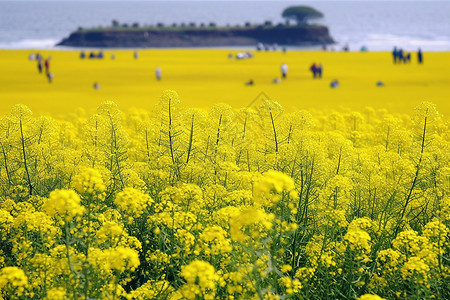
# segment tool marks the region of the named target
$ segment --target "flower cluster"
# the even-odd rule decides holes
[[[28,107],[17,105],[0,122],[0,299],[354,299],[369,300],[392,299],[449,299],[450,261],[450,128],[429,102],[420,105],[414,116],[392,115],[386,111],[367,108],[360,112],[285,112],[276,101],[266,100],[250,108],[234,109],[223,103],[213,105],[209,112],[183,107],[176,91],[165,91],[152,111],[136,109],[124,114],[112,101],[104,103],[91,117],[81,111],[74,113],[70,119],[56,120],[50,117],[34,117]]]
[[[61,217],[64,221],[69,221],[78,215],[82,215],[84,208],[80,204],[80,197],[72,190],[55,190],[50,193],[49,199],[44,203],[44,209],[48,215]]]

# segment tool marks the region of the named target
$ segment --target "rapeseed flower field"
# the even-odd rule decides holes
[[[237,109],[248,106],[260,92],[264,92],[289,111],[301,109],[334,110],[363,110],[367,105],[379,109],[387,109],[392,113],[409,112],[423,101],[430,101],[436,104],[441,114],[448,116],[450,112],[448,97],[450,93],[450,53],[424,52],[424,63],[419,65],[414,52],[411,63],[394,65],[390,52],[329,52],[321,51],[253,52],[254,58],[235,60],[238,50],[208,50],[165,49],[160,50],[138,50],[139,58],[135,60],[133,50],[105,50],[103,59],[79,59],[79,51],[46,51],[26,50],[20,51],[0,50],[0,62],[3,70],[0,74],[0,112],[4,113],[17,103],[25,104],[36,113],[66,114],[81,107],[92,113],[103,101],[110,100],[116,102],[125,112],[130,107],[151,109],[163,91],[169,89],[178,91],[186,106],[208,109],[215,103],[224,102]],[[37,61],[28,61],[29,54],[38,52],[46,59],[51,56],[50,71],[54,74],[53,83],[49,85],[44,73],[38,74]],[[309,68],[314,63],[323,65],[323,78],[314,80]],[[281,78],[280,66],[285,62],[289,68],[287,79],[278,84],[271,83],[276,77]],[[156,81],[155,70],[159,66],[162,70],[162,81]],[[337,79],[341,86],[335,90],[330,88],[330,82]],[[254,82],[254,86],[244,86],[251,78]],[[95,81],[101,86],[97,91],[93,87]],[[375,84],[379,81],[385,83],[381,88]],[[230,53],[233,59],[227,58]]]
[[[147,50],[134,60],[131,51],[115,51],[116,59],[91,60],[80,60],[75,52],[43,52],[44,57],[52,55],[50,70],[56,74],[51,84],[38,72],[34,61],[28,61],[28,51],[0,51],[0,61],[11,70],[1,74],[0,163],[0,299],[208,299],[450,299],[450,133],[448,120],[438,110],[448,111],[448,76],[441,70],[449,70],[447,53],[428,53],[425,65],[392,65],[389,53],[333,53],[317,52],[257,53],[249,60],[228,59],[226,50],[175,50],[171,51]],[[312,79],[308,67],[316,57],[326,67],[323,79]],[[290,66],[288,78],[276,85],[270,81],[279,75],[280,58]],[[154,70],[163,60],[161,81],[156,81]],[[340,88],[330,89],[328,79],[339,78]],[[256,83],[252,86],[243,85],[250,77]],[[340,66],[340,76],[333,72],[333,66]],[[386,86],[376,87],[375,81],[382,80]],[[272,97],[254,98],[261,92]],[[98,81],[100,88],[94,89],[92,83]]]

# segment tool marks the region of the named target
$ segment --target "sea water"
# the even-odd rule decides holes
[[[425,51],[450,51],[450,20],[448,16],[450,9],[450,1],[294,1],[152,1],[148,0],[134,1],[8,1],[0,0],[0,49],[57,49],[56,44],[79,27],[103,27],[110,26],[113,18],[121,23],[131,25],[136,22],[141,25],[154,25],[160,22],[166,25],[194,22],[198,25],[202,23],[207,24],[213,22],[220,26],[235,25],[243,26],[247,22],[258,25],[267,21],[277,24],[284,21],[281,15],[284,8],[293,5],[306,5],[311,6],[322,12],[326,17],[313,22],[328,26],[331,35],[337,43],[330,48],[338,50],[347,45],[350,49],[357,51],[364,45],[369,51],[391,50],[395,45],[411,52],[420,48]]]

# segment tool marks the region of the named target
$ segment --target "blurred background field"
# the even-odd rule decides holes
[[[236,108],[252,105],[261,92],[282,105],[286,110],[301,109],[340,110],[344,109],[361,110],[368,106],[386,109],[393,113],[410,113],[422,100],[435,103],[439,112],[445,116],[450,115],[450,52],[424,52],[424,64],[418,65],[416,53],[412,53],[411,64],[393,64],[391,52],[286,51],[253,52],[254,58],[237,60],[235,56],[239,50],[203,49],[155,49],[149,50],[138,50],[139,58],[135,60],[133,50],[114,50],[104,51],[104,59],[79,59],[80,51],[66,51],[46,50],[40,51],[44,58],[51,56],[50,72],[54,74],[53,82],[49,84],[44,71],[39,75],[36,61],[28,59],[29,54],[38,52],[33,50],[0,50],[0,62],[2,69],[0,76],[0,113],[5,114],[14,104],[21,103],[27,105],[37,114],[66,115],[80,107],[91,112],[105,100],[115,101],[124,112],[131,107],[151,109],[163,91],[169,89],[177,91],[185,106],[207,108],[218,102],[225,102]],[[323,79],[313,79],[309,67],[313,62],[323,64]],[[286,79],[277,84],[272,83],[273,79],[281,76],[280,66],[283,62],[289,65],[289,71]],[[162,81],[156,81],[155,69],[158,65],[162,70]],[[335,89],[330,88],[330,82],[335,79],[339,81],[340,86]],[[252,87],[244,84],[251,79],[255,82]],[[377,87],[376,81],[382,81],[385,86]],[[93,88],[95,81],[101,87],[97,90]],[[113,53],[116,59],[110,58]]]

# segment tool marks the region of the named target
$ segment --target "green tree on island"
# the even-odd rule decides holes
[[[289,21],[290,20],[294,20],[297,24],[298,25],[304,25],[306,24],[308,20],[315,19],[323,17],[323,14],[320,12],[311,7],[307,6],[292,6],[285,9],[282,14],[282,17]]]

